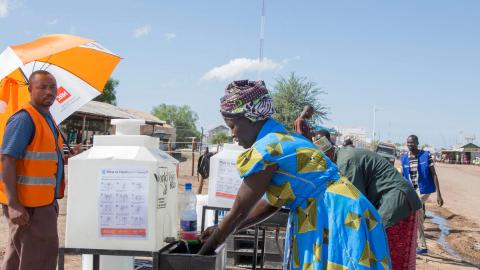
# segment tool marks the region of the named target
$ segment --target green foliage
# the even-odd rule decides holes
[[[326,93],[325,91],[318,87],[316,83],[308,80],[307,78],[298,76],[292,72],[288,78],[282,77],[277,79],[272,96],[276,112],[274,118],[283,123],[288,128],[293,128],[294,121],[301,113],[306,105],[311,105],[314,107],[315,113],[312,120],[315,123],[321,122],[328,119],[329,108],[323,105],[319,100],[319,96]]]
[[[111,78],[109,78],[104,88],[102,94],[101,94],[94,99],[96,101],[106,103],[113,105],[117,105],[116,92],[115,88],[118,86],[119,82],[118,80]]]
[[[219,133],[215,133],[212,138],[212,143],[215,144],[223,144],[229,141],[230,139],[230,137],[224,132],[217,132]]]
[[[197,137],[198,140],[201,133],[197,130],[195,122],[199,119],[198,118],[197,114],[191,110],[189,106],[185,105],[181,106],[161,104],[152,109],[152,114],[160,119],[165,121],[176,128],[176,138],[177,142],[187,142],[192,140],[187,137]]]
[[[420,149],[423,149],[431,147],[429,144],[422,144],[421,146],[420,144]]]

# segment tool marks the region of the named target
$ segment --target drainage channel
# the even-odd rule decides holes
[[[438,215],[435,213],[430,211],[426,211],[426,215],[431,218],[431,222],[438,225],[440,232],[438,239],[438,241],[440,244],[449,255],[457,260],[468,263],[469,264],[476,267],[480,267],[480,264],[474,262],[464,257],[453,248],[448,242],[446,238],[450,233],[450,229],[448,225],[448,221],[444,218],[442,216]]]

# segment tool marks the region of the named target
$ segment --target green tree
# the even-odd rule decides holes
[[[111,78],[110,78],[105,85],[102,94],[101,94],[94,99],[96,101],[106,103],[113,105],[117,105],[116,92],[115,88],[119,85],[119,81],[115,79]]]
[[[327,92],[316,86],[318,85],[314,82],[309,80],[305,77],[301,77],[292,72],[287,78],[283,77],[278,78],[272,92],[272,96],[275,108],[277,113],[273,117],[283,123],[287,128],[292,129],[295,120],[301,113],[306,105],[311,105],[314,107],[315,113],[312,120],[315,123],[321,122],[328,119],[329,109],[320,102],[319,97]]]
[[[215,144],[223,144],[229,141],[230,139],[228,135],[224,132],[217,132],[219,133],[215,133],[212,138],[212,143]]]
[[[421,146],[420,144],[420,149],[423,149],[431,147],[429,144],[422,144]]]
[[[181,106],[161,104],[152,109],[152,114],[160,119],[165,121],[176,128],[176,140],[179,142],[186,142],[191,140],[187,137],[197,137],[197,140],[200,136],[200,133],[197,129],[195,122],[199,119],[196,113],[190,109],[190,107],[186,105]]]

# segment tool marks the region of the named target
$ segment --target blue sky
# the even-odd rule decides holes
[[[437,146],[448,146],[458,142],[461,134],[476,134],[480,143],[480,2],[475,0],[373,1],[307,1],[267,0],[264,54],[267,60],[261,65],[257,62],[261,0],[201,1],[122,1],[48,1],[0,0],[0,49],[34,39],[44,34],[67,33],[95,39],[106,47],[124,58],[112,76],[120,80],[118,91],[119,105],[149,111],[157,104],[164,103],[190,106],[199,116],[198,126],[207,129],[223,123],[218,111],[219,100],[227,83],[234,79],[247,78],[254,79],[263,78],[271,88],[278,77],[294,72],[318,83],[328,94],[319,98],[331,108],[330,120],[325,124],[364,128],[371,134],[374,104],[380,108],[377,114],[377,133],[381,139],[403,142],[410,133],[418,134],[422,143],[428,143]]]

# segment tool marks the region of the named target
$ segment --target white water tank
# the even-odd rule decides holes
[[[208,186],[208,205],[218,207],[231,208],[236,197],[239,188],[242,182],[242,180],[236,168],[237,157],[246,150],[242,147],[235,144],[224,144],[223,150],[211,157],[210,162],[210,170]]]
[[[65,248],[76,248],[118,250],[157,251],[165,245],[164,239],[168,237],[177,237],[177,202],[178,186],[177,177],[178,161],[159,149],[159,139],[148,136],[140,135],[140,126],[144,124],[144,120],[114,119],[111,124],[116,125],[116,135],[95,136],[92,148],[70,159],[68,166],[68,197]],[[112,262],[109,267],[102,264],[102,269],[133,269],[133,259],[129,258],[116,257],[117,266]],[[119,267],[123,260],[123,268]]]

